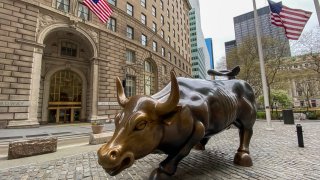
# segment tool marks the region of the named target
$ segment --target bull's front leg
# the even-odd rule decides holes
[[[160,163],[160,167],[154,170],[151,174],[149,178],[151,180],[158,180],[169,179],[176,171],[178,164],[183,158],[189,154],[194,145],[198,143],[204,136],[205,132],[205,129],[202,123],[198,121],[195,122],[193,134],[190,137],[190,138],[183,147],[178,153],[169,155],[168,156],[164,161]]]

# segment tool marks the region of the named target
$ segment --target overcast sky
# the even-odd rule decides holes
[[[233,21],[233,17],[246,13],[253,10],[253,5],[252,0],[200,0],[200,7],[202,28],[205,38],[213,38],[213,49],[215,61],[219,60],[225,55],[224,42],[236,39],[235,38]],[[316,27],[318,23],[314,6],[314,0],[283,0],[283,5],[287,6],[291,8],[296,8],[306,10],[313,12],[312,16],[308,22],[304,31]],[[267,0],[256,0],[257,8],[260,8],[268,5]],[[278,2],[280,0],[272,0]]]

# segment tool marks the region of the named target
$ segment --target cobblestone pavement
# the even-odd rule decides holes
[[[257,121],[254,129],[254,133],[250,147],[254,165],[248,168],[237,166],[233,164],[233,157],[238,147],[239,141],[237,129],[232,128],[212,137],[207,146],[207,150],[201,152],[197,151],[193,151],[178,165],[178,170],[173,179],[264,179],[300,179],[320,179],[320,157],[319,153],[320,147],[320,122],[301,122],[303,127],[304,135],[305,148],[298,148],[296,130],[295,125],[284,125],[283,122],[273,122],[274,131],[266,131],[266,122]],[[0,179],[60,179],[91,179],[95,180],[102,179],[147,179],[151,171],[158,166],[158,163],[165,158],[165,155],[155,154],[149,155],[144,158],[139,160],[131,167],[115,177],[111,177],[105,173],[101,167],[97,164],[97,160],[96,151],[64,158],[44,163],[0,170]]]

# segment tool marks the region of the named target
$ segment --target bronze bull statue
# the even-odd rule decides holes
[[[128,99],[125,95],[120,79],[116,79],[118,103],[124,108],[115,118],[115,131],[112,138],[108,143],[103,145],[98,151],[98,162],[104,169],[108,173],[113,176],[116,175],[133,164],[135,160],[142,158],[158,149],[168,155],[166,159],[160,163],[159,168],[155,169],[150,175],[150,179],[168,179],[175,173],[179,163],[184,157],[188,155],[193,147],[204,150],[206,144],[211,136],[220,132],[227,128],[232,124],[239,128],[240,145],[234,158],[234,163],[241,166],[252,166],[252,161],[249,152],[249,145],[251,137],[253,133],[252,129],[256,119],[256,109],[254,93],[249,84],[241,80],[210,81],[206,80],[184,78],[180,77],[177,79],[173,71],[171,71],[171,83],[155,95],[151,96],[136,95]]]

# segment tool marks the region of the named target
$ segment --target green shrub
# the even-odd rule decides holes
[[[317,120],[318,118],[320,121],[320,111],[316,111]]]
[[[272,113],[271,111],[271,119],[273,120],[277,120],[282,118],[282,112],[281,111],[275,112],[277,111],[273,111]]]
[[[316,111],[310,111],[306,113],[307,119],[314,120],[318,119],[317,118],[317,114]]]
[[[266,119],[266,115],[265,112],[261,111],[258,111],[257,114],[257,119]]]

